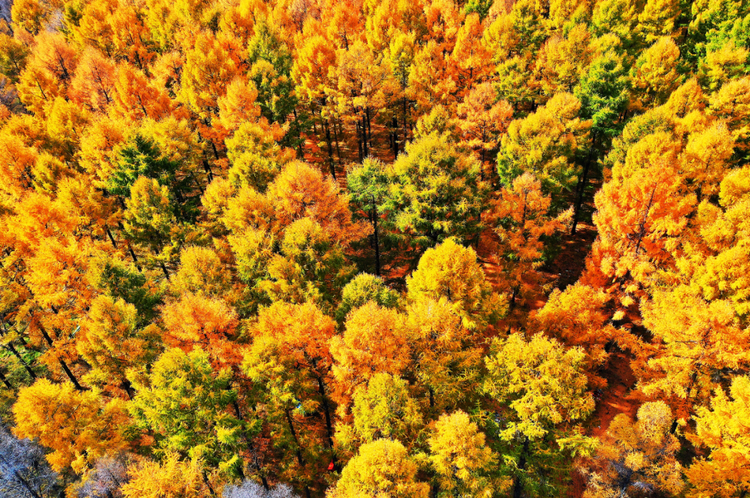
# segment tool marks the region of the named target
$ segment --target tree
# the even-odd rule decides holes
[[[410,235],[414,244],[419,247],[426,248],[437,244],[448,237],[454,236],[462,240],[472,240],[481,230],[481,207],[486,195],[486,185],[478,179],[480,167],[478,162],[472,157],[464,154],[444,136],[432,133],[409,144],[393,165],[389,201],[386,209],[393,211],[395,226]]]
[[[611,35],[598,38],[596,45],[596,55],[573,92],[581,104],[580,113],[581,118],[591,120],[592,143],[595,148],[602,147],[606,149],[612,138],[620,132],[621,128],[620,116],[625,109],[629,101],[628,94],[630,83],[628,76],[628,66],[621,39]],[[619,0],[612,0],[617,3],[628,4]]]
[[[126,200],[126,210],[124,216],[124,230],[127,237],[132,241],[148,249],[152,258],[160,265],[165,276],[169,279],[169,272],[165,264],[172,259],[172,253],[175,248],[173,242],[179,243],[180,233],[172,198],[166,186],[160,186],[158,181],[142,176],[132,185],[130,198]]]
[[[176,181],[176,176],[180,165],[161,152],[158,146],[152,139],[139,133],[135,133],[115,151],[117,162],[116,168],[110,175],[106,182],[106,187],[111,194],[118,195],[126,198],[130,196],[132,188],[139,177],[144,177],[158,181],[159,185],[168,187],[175,194],[182,194],[180,186]]]
[[[237,59],[238,47],[232,46],[232,40],[221,40],[211,33],[200,32],[196,37],[191,45],[186,51],[184,64],[182,69],[181,84],[179,98],[186,104],[202,119],[210,123],[210,119],[218,114],[218,98],[225,94],[226,87],[238,74],[240,68]]]
[[[308,164],[300,162],[293,162],[284,167],[281,173],[268,187],[267,198],[276,211],[275,216],[282,228],[288,226],[294,221],[306,217],[316,221],[325,230],[327,237],[345,247],[369,234],[369,228],[359,223],[352,222],[348,196],[341,194],[335,181],[330,178],[324,178],[321,172]]]
[[[242,77],[235,77],[227,86],[225,94],[217,99],[219,110],[219,119],[221,124],[229,133],[237,131],[244,123],[259,121],[261,114],[261,109],[257,102],[258,94],[258,90],[253,82],[246,78]]]
[[[59,472],[70,467],[77,473],[83,473],[87,466],[106,453],[123,449],[128,445],[123,433],[130,422],[122,400],[114,399],[106,403],[97,391],[77,391],[71,383],[55,384],[46,379],[38,379],[33,385],[19,390],[17,403],[12,407],[16,424],[13,433],[19,437],[34,439],[52,451],[46,457],[53,470]]]
[[[543,307],[531,315],[528,328],[536,332],[541,332],[569,346],[577,346],[586,350],[589,385],[604,385],[607,381],[599,377],[596,372],[607,360],[609,356],[605,349],[608,342],[616,337],[616,329],[609,323],[609,317],[605,310],[608,298],[603,291],[576,282],[561,292],[558,288],[554,290]]]
[[[229,477],[243,476],[244,463],[239,454],[239,447],[243,433],[253,431],[252,423],[244,423],[228,413],[227,408],[236,400],[237,392],[230,387],[231,375],[227,370],[215,371],[210,362],[208,354],[197,348],[188,354],[174,347],[165,351],[154,364],[149,376],[144,379],[131,379],[138,392],[129,409],[135,421],[140,428],[153,431],[158,447],[168,452],[175,452],[174,456],[167,458],[167,468],[179,466],[177,454],[191,459],[204,461],[206,465],[216,468]],[[141,490],[141,481],[137,474],[123,491],[128,497],[128,489]],[[150,472],[142,472],[143,479],[153,472],[155,478],[160,474],[152,467]]]
[[[513,180],[512,187],[502,187],[493,209],[488,216],[500,241],[496,249],[501,263],[501,288],[509,294],[511,309],[518,302],[523,304],[539,290],[544,278],[538,269],[541,264],[545,248],[545,240],[557,233],[561,232],[572,215],[570,209],[555,217],[550,216],[551,196],[543,194],[542,182],[527,172]]]
[[[418,466],[409,456],[405,447],[399,442],[386,439],[381,439],[362,446],[356,456],[350,460],[342,472],[342,476],[335,486],[326,494],[330,498],[349,498],[360,497],[364,495],[379,496],[387,496],[395,498],[427,498],[429,494],[429,485],[417,481]]]
[[[284,42],[279,33],[274,31],[270,24],[262,20],[255,27],[255,34],[248,42],[248,60],[250,64],[249,77],[254,83],[258,91],[257,101],[263,116],[270,122],[283,124],[287,122],[297,106],[298,100],[294,91],[294,83],[291,77],[293,58],[288,45]],[[300,131],[299,126],[296,122],[295,130],[290,130],[292,136],[285,139],[285,144],[293,147]]]
[[[74,48],[68,44],[64,36],[58,32],[41,31],[35,38],[36,44],[20,77],[17,87],[21,101],[36,113],[44,113],[47,107],[57,97],[63,97],[67,88],[73,77],[78,61],[78,54]]]
[[[237,312],[221,299],[199,293],[195,294],[186,291],[180,298],[166,304],[162,309],[162,318],[165,329],[164,336],[165,341],[170,345],[180,347],[186,351],[190,351],[196,348],[202,349],[210,356],[213,365],[222,366],[231,366],[239,364],[240,356],[235,343],[238,333],[238,321]]]
[[[328,342],[335,333],[335,322],[312,303],[296,304],[278,302],[260,310],[256,324],[252,328],[253,344],[245,353],[243,369],[256,386],[258,401],[263,405],[266,421],[269,425],[274,447],[280,451],[279,469],[284,477],[297,483],[306,489],[319,478],[320,461],[318,457],[326,446],[330,455],[333,449],[333,407],[330,401],[330,372],[332,360]],[[320,415],[322,427],[311,423],[308,417],[316,413]]]
[[[500,137],[507,129],[513,113],[512,107],[505,101],[497,101],[496,93],[490,83],[482,83],[469,92],[457,109],[457,114],[459,121],[458,125],[462,133],[462,138],[467,146],[480,151],[480,160],[482,165],[493,157],[491,155],[500,142]],[[484,171],[482,168],[482,180]]]
[[[371,122],[374,118],[376,110],[387,108],[386,104],[395,90],[387,65],[383,64],[363,41],[358,40],[345,49],[337,49],[336,74],[336,92],[333,96],[337,112],[342,115],[347,116],[351,115],[352,120],[357,120],[358,137],[360,141],[360,161],[370,156],[372,136]],[[330,159],[333,171],[332,155]]]
[[[134,266],[128,264],[116,257],[109,257],[105,256],[93,260],[89,270],[89,277],[91,282],[100,292],[109,296],[115,301],[123,300],[123,302],[134,305],[137,311],[135,317],[137,326],[144,327],[152,322],[156,316],[156,309],[162,302],[162,291],[156,287],[153,283]]]
[[[166,453],[162,463],[147,460],[130,467],[131,480],[123,486],[122,491],[125,498],[200,498],[215,494],[204,478],[204,470],[199,460],[181,460],[178,454],[174,452]]]
[[[356,271],[355,267],[347,262],[341,247],[320,224],[310,218],[301,218],[288,225],[281,242],[281,255],[277,254],[270,258],[267,268],[267,277],[259,282],[259,286],[272,302],[282,300],[299,303],[310,300],[330,310],[339,299],[341,288],[349,281]]]
[[[649,286],[655,273],[659,270],[673,268],[674,256],[679,249],[680,237],[687,223],[686,216],[694,210],[695,196],[681,193],[682,181],[670,165],[659,162],[635,172],[628,178],[618,181],[607,182],[594,199],[598,212],[594,214],[594,224],[598,227],[599,237],[592,250],[583,283],[604,288],[607,292],[616,297],[623,306],[628,307],[643,296],[644,289]]]
[[[676,413],[679,418],[685,417],[691,411],[689,403],[707,403],[711,391],[719,379],[726,376],[725,370],[745,370],[750,363],[750,355],[747,351],[747,345],[750,341],[750,330],[740,328],[732,304],[719,298],[708,302],[685,285],[670,290],[653,292],[652,301],[643,303],[644,324],[660,341],[660,346],[648,363],[648,372],[641,382],[641,390],[648,395],[658,394],[662,397],[676,396],[689,405]]]
[[[638,16],[639,26],[645,37],[645,42],[650,43],[663,36],[668,36],[672,34],[676,27],[676,22],[680,12],[680,3],[674,0],[648,0],[645,4],[642,11]]]
[[[443,297],[437,299],[422,295],[410,303],[407,309],[407,324],[413,349],[414,364],[412,368],[419,394],[427,398],[427,404],[423,409],[426,415],[433,416],[458,407],[469,407],[475,401],[474,395],[481,379],[484,330],[467,328],[449,300]]]
[[[579,150],[586,147],[591,123],[580,119],[581,102],[568,92],[556,95],[534,113],[522,119],[513,121],[508,128],[508,133],[503,137],[502,144],[498,157],[498,173],[503,184],[508,186],[520,175],[527,172],[533,174],[542,182],[545,192],[559,195],[564,190],[569,190],[578,178],[580,172],[574,160]]]
[[[643,109],[666,102],[672,92],[679,86],[680,80],[677,65],[680,55],[679,49],[671,37],[663,37],[646,50],[637,60],[631,71],[633,75],[633,89],[637,91],[640,98],[640,104]]]
[[[134,121],[145,118],[159,119],[167,116],[173,111],[172,102],[164,89],[156,86],[154,81],[150,80],[143,71],[128,64],[121,64],[117,67],[114,100],[114,114],[128,121]]]
[[[71,99],[80,104],[86,105],[90,110],[105,112],[110,104],[114,101],[116,65],[93,48],[88,48],[84,53],[76,70],[69,92]]]
[[[485,436],[464,411],[458,411],[451,414],[442,415],[436,424],[428,442],[430,450],[429,461],[436,474],[436,478],[439,489],[438,496],[453,496],[465,494],[478,497],[492,497],[495,486],[489,476],[497,456],[485,443]]]
[[[750,86],[750,78],[745,78],[730,80],[711,96],[709,113],[717,118],[725,120],[736,142],[736,148],[744,154],[750,147],[750,101],[747,96],[747,90]]]
[[[748,483],[748,473],[750,469],[748,437],[748,427],[742,423],[750,414],[748,401],[750,397],[750,379],[746,376],[737,376],[732,379],[730,393],[731,399],[721,388],[717,388],[709,406],[702,406],[697,409],[696,422],[696,434],[689,438],[702,447],[707,448],[708,454],[694,461],[686,472],[689,481],[692,487],[687,492],[688,496],[696,498],[709,495],[724,498],[742,497],[750,491]]]
[[[400,295],[395,291],[387,287],[381,278],[365,273],[361,273],[354,278],[343,288],[342,292],[341,301],[336,311],[336,318],[340,323],[346,319],[350,312],[360,307],[368,302],[372,301],[385,308],[396,308],[399,302]]]
[[[642,27],[638,24],[638,7],[625,0],[605,0],[601,2],[597,2],[591,17],[592,33],[599,37],[611,33],[618,38],[628,53],[633,53],[643,45]]]
[[[279,174],[284,166],[294,159],[294,151],[279,144],[284,135],[284,129],[277,124],[269,124],[264,118],[257,122],[253,120],[242,122],[231,138],[226,139],[227,155],[232,165],[228,172],[228,179],[239,188],[253,188],[263,192],[268,186]],[[232,96],[234,86],[230,86],[227,97]]]
[[[423,424],[423,417],[418,403],[409,393],[409,386],[402,378],[385,373],[378,373],[369,379],[367,385],[358,386],[353,394],[352,425],[339,424],[336,434],[336,443],[347,449],[355,450],[361,446],[379,439],[414,441]]]
[[[3,33],[0,36],[0,72],[7,77],[11,83],[17,83],[20,75],[26,64],[30,51],[28,47],[7,34]]]
[[[379,277],[381,268],[380,257],[381,238],[379,230],[383,229],[384,221],[386,227],[390,224],[386,210],[388,201],[389,179],[385,166],[377,159],[367,158],[359,165],[354,166],[347,172],[347,186],[353,203],[361,208],[365,213],[373,228],[372,241],[375,251],[375,274]]]
[[[637,421],[633,421],[627,414],[618,414],[611,423],[607,432],[608,438],[598,449],[596,458],[600,461],[601,470],[589,472],[588,486],[584,496],[588,498],[602,498],[617,495],[636,493],[654,494],[660,492],[678,495],[683,489],[682,468],[675,455],[680,447],[678,440],[670,431],[673,420],[671,410],[663,401],[645,403],[638,409]]]
[[[161,350],[161,340],[159,332],[153,324],[139,330],[136,307],[120,298],[116,299],[106,295],[101,295],[93,300],[87,319],[81,323],[81,336],[76,341],[77,352],[91,365],[91,371],[82,379],[90,385],[100,386],[116,393],[124,391],[131,399],[134,393],[125,373],[132,368],[139,369],[151,364]]]
[[[728,172],[720,184],[719,195],[720,207],[704,202],[699,206],[698,213],[700,221],[700,242],[680,260],[683,271],[689,275],[692,282],[707,301],[725,300],[731,303],[743,326],[747,326],[747,316],[750,311],[748,304],[750,282],[744,276],[749,261],[744,252],[748,242],[748,234],[746,229],[747,203],[750,198],[750,169],[745,167]]]
[[[339,404],[339,411],[345,412],[356,387],[365,384],[377,373],[387,373],[395,376],[400,375],[406,370],[410,362],[410,349],[406,333],[404,317],[395,310],[382,307],[371,301],[349,313],[343,335],[333,337],[330,342],[330,350],[334,360],[332,371],[336,385],[335,398]]]
[[[451,303],[454,313],[462,319],[463,326],[470,329],[483,330],[487,325],[495,322],[503,314],[503,304],[500,296],[494,293],[490,284],[486,279],[484,272],[478,261],[474,249],[460,246],[452,237],[435,248],[428,249],[421,258],[415,272],[407,278],[408,299],[415,301],[421,297],[430,298],[437,301],[444,297]]]
[[[554,35],[550,37],[543,47],[542,59],[540,64],[541,79],[540,84],[545,95],[550,96],[563,92],[572,93],[586,71],[594,55],[589,29],[586,24],[580,23],[569,29],[566,36]]]
[[[564,423],[573,423],[586,417],[594,410],[594,401],[587,389],[587,379],[584,372],[585,352],[579,348],[566,349],[556,341],[538,334],[527,340],[520,333],[513,333],[506,339],[495,339],[490,354],[485,360],[488,373],[482,390],[503,406],[503,416],[496,429],[498,438],[507,445],[515,443],[513,447],[502,450],[507,462],[501,472],[513,479],[513,497],[520,498],[523,489],[548,486],[544,480],[536,480],[535,475],[539,472],[550,472],[545,466],[550,465],[549,458],[561,458],[568,449],[584,453],[590,450],[591,442],[585,438],[572,436],[568,441],[572,443],[572,448],[565,448],[566,434]],[[546,449],[555,444],[561,448],[548,456]]]
[[[174,288],[180,291],[206,295],[218,298],[230,294],[232,285],[232,275],[215,250],[207,247],[191,246],[183,249],[180,256],[180,264],[174,279]]]

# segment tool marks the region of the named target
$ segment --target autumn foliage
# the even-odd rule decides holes
[[[748,0],[342,0],[16,0],[0,4],[0,496],[37,498],[336,497],[637,497],[742,498],[750,495],[750,8]]]

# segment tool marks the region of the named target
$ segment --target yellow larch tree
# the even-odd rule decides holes
[[[728,396],[723,389],[718,388],[709,405],[698,408],[696,416],[696,434],[690,438],[695,444],[708,449],[708,455],[693,461],[692,465],[685,471],[691,487],[686,494],[692,498],[718,497],[723,498],[738,498],[750,492],[750,427],[746,424],[750,417],[750,379],[746,376],[737,376],[732,381]]]

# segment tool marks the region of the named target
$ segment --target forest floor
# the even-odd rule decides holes
[[[548,291],[556,288],[563,290],[576,282],[584,271],[586,258],[596,237],[596,228],[590,220],[594,210],[593,195],[601,186],[602,178],[593,178],[589,183],[581,217],[584,221],[578,223],[576,234],[572,235],[568,232],[561,236],[556,255],[540,269],[548,283]],[[607,380],[607,387],[596,392],[596,410],[585,425],[586,435],[598,437],[605,436],[609,425],[616,415],[623,413],[635,418],[638,402],[630,396],[637,381],[630,367],[630,358],[626,352],[614,351],[600,375]],[[330,165],[333,161],[337,182],[342,189],[346,189],[346,166],[359,161],[359,152],[353,127],[344,126],[338,145],[332,144],[333,159],[328,155],[329,148],[319,127],[316,134],[310,133],[304,145],[304,157],[306,161],[319,165],[323,171],[331,172]],[[397,246],[383,252],[381,256],[381,274],[390,285],[403,290],[406,277],[414,267],[417,259],[408,247]],[[497,285],[501,268],[494,250],[496,235],[488,228],[481,234],[475,247],[489,281]],[[390,145],[388,130],[383,126],[373,124],[373,139],[370,155],[386,163],[394,161],[395,157]],[[545,292],[522,304],[516,311],[516,316],[523,316],[544,306],[550,292]],[[373,249],[364,245],[354,250],[353,258],[363,267],[368,268],[373,265]],[[585,478],[574,469],[568,498],[581,498],[585,489]],[[495,329],[504,332],[512,324],[504,323]]]

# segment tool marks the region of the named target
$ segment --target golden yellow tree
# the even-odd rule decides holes
[[[369,494],[375,496],[386,496],[394,498],[427,498],[429,494],[429,484],[417,481],[418,466],[408,454],[406,449],[400,442],[387,439],[381,439],[362,446],[356,456],[346,465],[338,482],[326,495],[330,498],[352,498],[359,497]]]
[[[486,444],[484,435],[464,411],[458,411],[451,414],[444,414],[436,423],[432,434],[428,441],[430,450],[429,461],[435,473],[440,496],[451,496],[466,494],[477,497],[492,497],[497,486],[489,476],[498,457]]]
[[[46,456],[53,469],[60,471],[70,467],[77,473],[82,473],[91,463],[104,454],[126,448],[128,444],[123,433],[130,421],[123,400],[116,399],[106,402],[98,391],[77,391],[71,383],[55,384],[45,379],[39,379],[36,383],[21,390],[17,401],[13,408],[16,425],[14,431],[19,437],[35,439],[52,451]]]
[[[732,381],[729,396],[719,387],[709,405],[698,408],[696,417],[696,435],[689,437],[697,444],[708,449],[708,455],[693,462],[686,472],[689,481],[692,486],[687,493],[691,498],[701,498],[709,496],[724,498],[735,498],[747,495],[750,491],[750,430],[746,423],[750,416],[750,379],[746,376],[737,376]]]

